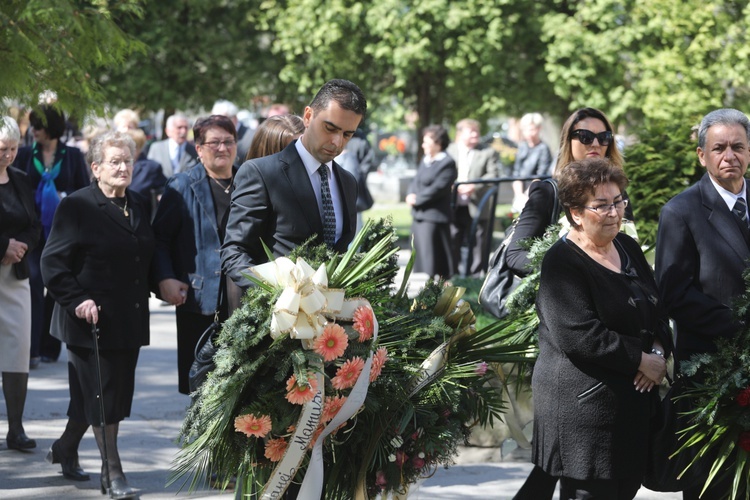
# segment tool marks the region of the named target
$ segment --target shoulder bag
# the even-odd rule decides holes
[[[507,300],[520,283],[522,279],[515,275],[506,263],[506,253],[514,235],[517,224],[523,215],[523,210],[520,215],[514,220],[505,238],[490,258],[488,272],[479,293],[479,303],[487,312],[499,319],[505,318],[509,313],[506,306]],[[548,225],[556,222],[560,214],[557,186],[556,181],[552,179],[546,179],[541,182],[549,182],[554,188],[554,202]]]
[[[224,293],[224,278],[222,273],[214,316],[214,320],[204,332],[196,344],[194,354],[194,360],[190,368],[188,376],[188,383],[190,392],[193,393],[198,390],[206,379],[208,375],[216,367],[213,358],[217,350],[215,345],[215,341],[221,330],[221,323],[219,317],[220,308]]]

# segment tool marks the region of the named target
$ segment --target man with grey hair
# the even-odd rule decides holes
[[[168,138],[164,140],[154,142],[149,149],[147,157],[160,163],[165,177],[169,178],[176,173],[187,170],[198,163],[198,156],[194,145],[188,142],[188,133],[190,125],[187,116],[180,114],[174,114],[169,116],[166,122],[165,132]]]
[[[750,192],[744,177],[750,162],[750,122],[744,113],[733,109],[719,109],[707,114],[702,120],[698,133],[697,157],[707,171],[700,181],[670,200],[661,211],[657,237],[655,269],[662,301],[675,325],[675,367],[695,354],[716,352],[716,339],[736,336],[741,326],[732,316],[731,301],[743,293],[745,288],[742,276],[750,258],[750,235],[747,202]],[[686,472],[683,498],[697,500],[714,457],[706,456]],[[730,492],[731,481],[717,481],[701,498],[723,498]]]

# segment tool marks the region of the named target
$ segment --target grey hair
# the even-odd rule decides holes
[[[18,125],[15,119],[9,116],[2,116],[0,119],[0,141],[9,141],[20,142],[20,130]]]
[[[188,127],[190,124],[189,120],[186,115],[177,113],[172,115],[171,115],[167,118],[166,123],[166,127],[170,127],[174,125],[174,121],[178,119],[184,120],[188,122]]]
[[[537,128],[541,127],[544,120],[543,116],[539,113],[535,112],[533,113],[528,113],[523,116],[520,121],[521,126],[531,125]]]
[[[725,125],[741,125],[745,130],[748,141],[750,144],[750,121],[745,114],[738,110],[730,108],[724,108],[715,110],[705,115],[700,124],[698,131],[698,145],[701,149],[705,148],[707,132],[713,126],[718,124]]]
[[[134,142],[130,135],[124,132],[112,131],[108,131],[94,138],[88,153],[89,162],[100,164],[105,160],[105,150],[110,147],[115,147],[126,148],[130,150],[132,160],[135,161],[135,151],[136,147]]]

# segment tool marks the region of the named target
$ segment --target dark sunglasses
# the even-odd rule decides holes
[[[613,139],[613,135],[611,131],[605,131],[597,134],[585,129],[579,129],[571,132],[570,136],[579,140],[584,145],[591,145],[596,137],[600,146],[609,146]]]

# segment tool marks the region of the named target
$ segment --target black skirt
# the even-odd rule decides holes
[[[106,425],[119,422],[130,416],[134,392],[135,372],[140,348],[122,349],[100,350],[101,374]],[[99,392],[97,368],[93,349],[68,345],[68,361],[70,402],[67,415],[72,421],[85,422],[93,426],[101,426],[100,404],[97,396]]]

